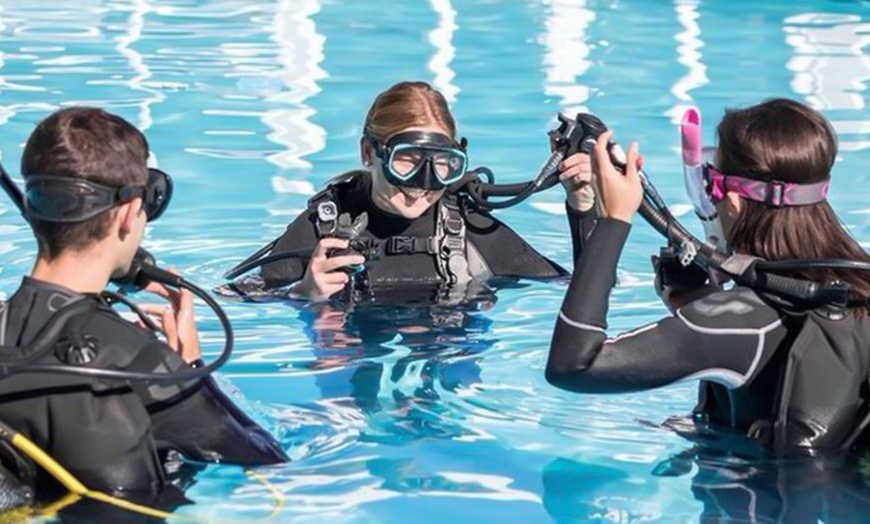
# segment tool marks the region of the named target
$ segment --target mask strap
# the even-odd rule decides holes
[[[724,174],[708,163],[706,168],[709,174],[709,191],[714,201],[721,201],[727,192],[734,192],[743,198],[754,201],[763,203],[771,207],[789,207],[815,204],[826,200],[831,180],[808,184],[800,184],[784,182],[777,180],[764,181]]]

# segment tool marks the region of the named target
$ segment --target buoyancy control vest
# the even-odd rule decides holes
[[[434,258],[439,275],[444,283],[450,285],[463,285],[474,279],[484,279],[491,275],[483,258],[475,246],[466,237],[466,222],[463,215],[465,202],[456,194],[446,193],[439,200],[437,204],[434,235],[427,237],[394,236],[386,239],[378,245],[369,246],[375,256],[391,256],[405,254],[426,253]],[[318,238],[333,236],[339,233],[339,226],[344,214],[339,193],[343,188],[357,182],[359,177],[369,175],[364,171],[351,171],[335,178],[328,182],[325,188],[310,199],[307,208],[314,213]],[[358,218],[348,216],[345,221]]]
[[[6,373],[12,366],[41,365],[121,370],[144,373],[170,374],[186,369],[184,362],[151,331],[137,327],[120,316],[103,295],[82,295],[28,278],[10,302],[0,304],[0,420],[39,445],[91,489],[110,492],[121,490],[136,497],[160,495],[166,484],[163,455],[172,450],[191,460],[247,465],[272,464],[289,460],[278,442],[240,409],[220,390],[212,376],[179,383],[155,383],[42,372],[22,374]],[[0,452],[2,465],[28,479],[38,492],[51,491],[55,484],[30,461]]]
[[[783,344],[772,356],[766,370],[743,387],[750,388],[764,388],[776,394],[768,410],[769,415],[761,417],[749,426],[747,435],[759,441],[776,454],[845,451],[866,439],[870,422],[870,329],[870,319],[840,307],[827,306],[800,312],[777,307],[783,317],[783,323],[789,330],[791,343]],[[750,411],[749,407],[733,405],[735,397],[727,392],[723,386],[705,382],[695,414],[703,418],[716,417],[715,410]],[[729,402],[710,402],[713,397],[729,398]]]
[[[14,374],[0,377],[0,419],[41,446],[89,487],[107,491],[121,490],[144,495],[155,495],[163,489],[165,478],[154,442],[150,417],[142,399],[129,384],[81,376],[38,374]],[[85,297],[66,304],[43,326],[33,340],[17,346],[22,324],[8,304],[0,304],[0,364],[21,363],[103,367],[113,369],[136,368],[137,352],[143,345],[139,331],[118,317],[115,322],[97,298]],[[39,472],[33,480],[38,493],[49,488],[49,477]],[[118,339],[139,337],[135,344],[118,344]],[[4,462],[4,466],[24,472],[21,465]],[[30,472],[38,471],[28,458]]]

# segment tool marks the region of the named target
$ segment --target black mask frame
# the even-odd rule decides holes
[[[390,183],[396,186],[432,190],[440,190],[462,178],[468,169],[467,140],[463,138],[458,144],[453,138],[441,133],[422,131],[407,131],[395,135],[383,144],[366,132],[364,136],[372,146],[375,155],[380,161],[384,175]],[[418,158],[413,167],[406,172],[398,172],[394,167],[395,155],[401,151],[413,151]],[[446,162],[459,162],[459,167],[450,168],[452,172],[438,176],[436,164],[438,156]]]
[[[25,178],[25,194],[24,198],[25,214],[29,218],[56,223],[79,223],[92,218],[112,208],[137,198],[143,199],[143,209],[149,222],[157,219],[166,211],[172,196],[174,187],[172,179],[167,173],[155,168],[149,168],[147,184],[143,185],[112,187],[79,178],[48,175],[30,175]]]

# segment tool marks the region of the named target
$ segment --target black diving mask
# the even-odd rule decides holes
[[[466,152],[467,141],[463,138],[458,145],[453,138],[443,134],[423,131],[409,131],[392,136],[384,145],[367,135],[368,139],[374,148],[376,155],[382,163],[383,172],[390,183],[397,186],[430,190],[439,190],[461,179],[467,173],[468,159]]]
[[[112,187],[79,178],[45,175],[33,175],[25,177],[26,194],[25,201],[25,210],[27,217],[49,222],[62,223],[79,223],[94,217],[114,207],[137,198],[142,198],[144,211],[149,222],[157,219],[164,213],[171,199],[173,191],[173,180],[167,173],[155,168],[149,168],[147,185]]]

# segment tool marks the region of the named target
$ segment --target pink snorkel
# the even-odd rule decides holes
[[[701,132],[701,118],[697,109],[691,108],[684,113],[681,124],[682,154],[685,186],[696,213],[703,225],[706,239],[715,243],[720,247],[724,247],[724,237],[716,208],[707,196]]]
[[[745,199],[763,203],[772,207],[780,207],[810,205],[826,200],[829,186],[829,180],[808,184],[798,184],[772,180],[759,180],[722,173],[711,164],[704,162],[704,150],[701,139],[701,118],[697,109],[691,108],[684,113],[681,124],[682,152],[685,186],[696,213],[702,222],[706,236],[708,241],[715,238],[719,248],[724,248],[722,227],[718,219],[716,205],[724,199],[727,192],[733,192]]]

